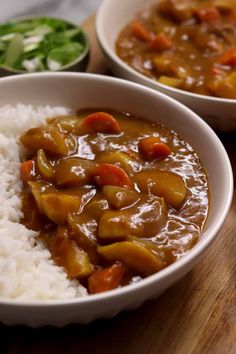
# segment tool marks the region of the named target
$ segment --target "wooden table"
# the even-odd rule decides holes
[[[137,310],[130,312],[122,313],[112,320],[99,320],[86,326],[74,325],[61,329],[51,328],[32,329],[21,326],[12,327],[0,326],[0,353],[11,354],[145,354],[236,354],[236,197],[234,197],[230,212],[224,225],[216,240],[195,268],[185,277],[156,300],[147,302]],[[88,68],[88,72],[107,73],[107,68],[95,40],[93,26],[93,17],[83,25],[89,35],[92,49],[91,58]],[[229,154],[236,177],[236,133],[219,135]]]

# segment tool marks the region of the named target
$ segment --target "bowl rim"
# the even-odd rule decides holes
[[[145,94],[149,94],[157,96],[167,101],[171,105],[178,109],[183,110],[195,121],[199,123],[201,129],[206,131],[214,143],[218,148],[218,153],[224,158],[225,170],[225,177],[227,184],[227,194],[221,217],[217,219],[209,232],[208,231],[207,237],[202,237],[191,250],[177,261],[158,272],[143,279],[136,283],[102,293],[82,296],[77,298],[58,300],[23,300],[11,299],[0,297],[0,306],[36,308],[64,306],[76,305],[76,306],[88,304],[95,302],[113,301],[120,298],[125,295],[129,295],[138,291],[144,290],[154,283],[161,282],[170,278],[190,264],[194,262],[211,243],[217,235],[227,216],[233,197],[233,174],[230,161],[226,151],[222,143],[211,127],[201,118],[198,115],[178,101],[158,91],[140,84],[117,78],[97,74],[65,72],[43,72],[30,74],[14,75],[2,78],[0,81],[0,86],[11,82],[29,80],[43,80],[53,77],[58,80],[69,79],[75,79],[79,81],[81,77],[85,80],[99,81],[106,84],[106,82],[112,85],[123,86],[123,89],[131,89],[140,91]],[[201,234],[203,236],[204,228]]]
[[[225,98],[212,96],[208,95],[202,95],[192,92],[171,87],[155,81],[138,72],[122,60],[119,57],[116,53],[110,46],[107,40],[107,36],[105,31],[103,31],[103,23],[105,22],[104,18],[106,18],[107,11],[107,7],[115,1],[112,0],[104,0],[100,6],[96,15],[95,22],[95,31],[98,42],[103,52],[114,62],[119,66],[126,72],[140,80],[139,83],[142,82],[151,87],[157,90],[163,89],[161,90],[169,91],[176,95],[182,95],[187,98],[193,98],[197,100],[210,101],[213,103],[227,103],[232,105],[236,103],[236,99]],[[127,0],[131,3],[133,1]],[[135,17],[135,11],[134,14]]]
[[[56,70],[43,70],[42,72],[59,72],[67,70],[82,62],[87,56],[89,54],[90,46],[89,40],[87,35],[83,28],[80,25],[62,18],[52,16],[44,15],[28,15],[26,16],[19,16],[9,20],[10,21],[1,22],[0,25],[3,25],[7,23],[14,23],[23,21],[27,20],[40,19],[44,18],[45,19],[53,19],[62,21],[79,29],[84,41],[84,46],[85,46],[83,51],[76,59],[69,63],[65,65],[61,68]],[[41,71],[40,72],[34,71],[36,72],[30,72],[26,70],[20,70],[12,68],[8,66],[0,66],[0,71],[3,71],[9,74],[16,74],[37,73],[41,73]]]

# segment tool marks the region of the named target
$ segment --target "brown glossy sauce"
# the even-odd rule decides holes
[[[108,112],[114,117],[120,128],[120,133],[82,133],[78,127],[91,112],[90,110],[82,110],[76,116],[66,117],[57,117],[45,127],[36,128],[37,133],[44,129],[44,138],[48,136],[48,127],[59,128],[59,133],[69,140],[68,151],[59,156],[44,139],[42,146],[45,155],[39,155],[40,143],[35,136],[28,132],[21,137],[21,141],[28,149],[27,159],[32,159],[33,165],[29,180],[25,181],[22,200],[24,217],[22,221],[27,227],[39,231],[41,238],[49,248],[56,263],[65,267],[69,277],[78,279],[87,286],[88,278],[99,269],[107,269],[113,265],[124,268],[117,270],[121,279],[117,284],[93,291],[90,286],[89,292],[99,292],[135,281],[165,267],[178,259],[191,249],[200,237],[209,209],[209,194],[207,177],[200,160],[189,144],[176,134],[165,127],[133,116],[127,113]],[[109,186],[110,179],[102,186],[97,183],[94,171],[103,164],[115,165],[124,171],[131,184],[117,187],[115,199],[111,195],[114,191],[114,186]],[[139,142],[148,137],[157,137],[170,148],[170,155],[146,162],[139,150]],[[159,260],[158,266],[150,257],[150,269],[143,264],[142,259],[150,255],[140,252],[140,265],[133,264],[133,259],[126,261],[130,255],[123,256],[127,249],[136,246],[138,243]],[[99,246],[103,247],[121,243],[124,247],[117,259],[114,255],[110,258],[110,249],[107,255],[97,251]],[[82,257],[82,274],[77,268],[81,266],[73,263],[76,258],[74,253],[76,246],[79,250],[78,257]],[[168,190],[173,189],[167,199],[158,188],[164,183]],[[47,169],[43,170],[39,168],[39,156],[46,161]],[[176,188],[185,195],[176,202],[174,193]],[[137,261],[140,250],[132,250]],[[81,169],[85,171],[82,179],[75,174],[80,174]],[[66,195],[65,207],[60,203]],[[157,186],[152,190],[154,181]],[[156,183],[155,177],[160,178]],[[68,260],[71,254],[72,261]],[[54,200],[55,194],[58,199]],[[123,204],[119,206],[120,200]]]
[[[134,69],[152,79],[167,85],[200,94],[231,98],[236,98],[236,2],[215,0],[209,1],[199,1],[164,0],[155,2],[153,6],[144,9],[122,30],[117,39],[116,50],[119,57]],[[169,48],[167,43],[166,49],[162,41],[155,44],[156,37],[161,34],[170,41]],[[230,59],[226,58],[224,54],[233,48]]]

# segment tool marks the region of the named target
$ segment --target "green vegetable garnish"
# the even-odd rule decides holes
[[[12,22],[0,25],[0,66],[13,69],[25,71],[59,70],[73,62],[83,53],[87,46],[85,37],[81,29],[63,20],[44,17]]]
[[[5,59],[6,65],[9,66],[14,66],[14,65],[22,54],[24,48],[23,43],[23,38],[21,34],[17,33],[16,33],[12,40],[10,42],[6,50]]]
[[[58,62],[62,64],[62,65],[66,65],[69,62],[71,62],[75,60],[83,51],[83,46],[78,43],[73,42],[69,42],[59,47],[53,49],[49,52],[48,57],[49,60],[53,60]]]

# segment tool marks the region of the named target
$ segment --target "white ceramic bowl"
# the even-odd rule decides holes
[[[135,308],[148,299],[156,297],[190,270],[198,260],[203,251],[208,247],[215,237],[223,223],[230,207],[233,189],[233,180],[231,167],[226,151],[218,138],[210,127],[194,113],[183,105],[165,95],[149,88],[126,81],[98,75],[67,73],[44,73],[40,74],[30,74],[7,77],[0,80],[0,105],[21,103],[36,105],[61,105],[75,109],[88,107],[93,108],[110,108],[120,111],[126,111],[153,121],[157,121],[178,132],[185,140],[189,142],[199,155],[207,173],[211,192],[211,206],[209,216],[200,240],[187,255],[178,261],[157,273],[135,284],[101,294],[66,301],[24,302],[13,300],[0,300],[0,322],[7,324],[24,324],[32,326],[51,325],[61,326],[71,323],[86,323],[97,318],[113,316],[122,310]]]
[[[115,51],[115,43],[118,36],[123,27],[129,23],[135,16],[138,11],[158,1],[159,0],[121,0],[117,1],[111,0],[104,0],[99,9],[96,19],[96,32],[98,41],[105,56],[108,64],[112,72],[117,76],[149,86],[170,96],[181,102],[193,110],[208,122],[214,128],[224,131],[236,130],[236,100],[230,99],[217,98],[209,96],[204,96],[177,89],[158,83],[136,71],[118,57]]]

